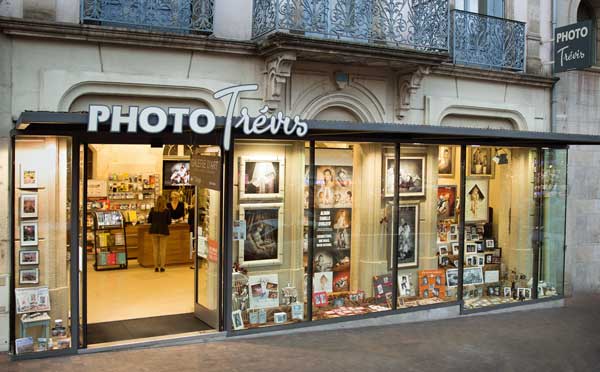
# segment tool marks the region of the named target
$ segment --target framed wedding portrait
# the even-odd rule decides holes
[[[20,246],[34,246],[38,245],[38,221],[31,221],[29,222],[21,222],[20,227]]]
[[[239,262],[242,267],[276,265],[282,263],[283,251],[282,247],[283,243],[283,226],[284,218],[283,203],[262,203],[258,204],[241,204],[239,207],[239,219],[245,221],[246,227],[246,235],[244,240],[239,240],[238,252]]]
[[[20,188],[25,189],[38,188],[38,172],[36,168],[21,165],[20,170]]]
[[[469,146],[467,149],[467,176],[488,177],[494,177],[494,164],[493,160],[494,154],[494,149],[491,147],[481,147]]]
[[[20,198],[20,218],[34,218],[38,217],[38,194],[22,194]]]
[[[285,163],[283,158],[275,157],[269,158],[240,157],[239,168],[239,200],[249,200],[283,198],[284,194],[284,184],[285,178],[284,174],[285,168]]]

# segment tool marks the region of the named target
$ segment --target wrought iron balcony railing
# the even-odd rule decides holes
[[[521,72],[525,71],[526,58],[525,51],[526,23],[457,10],[453,10],[452,21],[452,53],[455,64],[474,65],[485,68],[496,69],[503,69]]]
[[[282,32],[299,33],[309,37],[332,39],[354,42],[374,43],[396,47],[405,47],[422,50],[443,52],[448,50],[449,36],[449,0],[254,0],[253,9],[253,37],[257,38],[273,32]]]
[[[84,23],[96,22],[109,25],[162,30],[166,31],[187,33],[194,32],[211,33],[213,29],[213,18],[214,0],[81,0],[81,18]]]

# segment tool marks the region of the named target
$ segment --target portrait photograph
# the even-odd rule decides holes
[[[397,259],[397,267],[399,268],[418,267],[418,245],[419,223],[419,204],[407,204],[405,205],[400,205],[399,210],[398,238]],[[393,237],[390,233],[390,246],[393,250]],[[392,227],[393,225],[393,215],[392,217]],[[393,257],[390,253],[390,258]]]
[[[252,275],[248,277],[249,301],[250,308],[255,309],[261,309],[279,306],[279,294],[278,290],[268,290],[269,287],[273,288],[273,284],[278,284],[278,274],[269,274],[267,275]]]
[[[186,186],[190,185],[190,161],[170,160],[163,160],[163,187],[169,187]]]
[[[447,186],[442,185],[438,187],[437,198],[437,209],[438,219],[442,220],[445,219],[450,219],[455,217],[456,205],[456,194],[457,190],[456,186],[449,185]]]
[[[24,166],[22,164],[20,172],[20,188],[25,189],[38,188],[38,172],[36,168]]]
[[[399,192],[400,196],[406,197],[415,196],[425,196],[425,157],[400,157],[400,169]],[[394,157],[389,156],[384,159],[386,168],[385,177],[385,188],[384,193],[385,197],[394,197],[394,185],[395,175],[394,171],[395,167],[395,161]]]
[[[440,177],[454,177],[454,147],[450,146],[446,146],[440,145],[438,148],[439,153],[438,154],[438,173]]]
[[[39,282],[39,269],[37,268],[34,268],[30,269],[21,269],[19,272],[19,284],[38,284]]]
[[[409,275],[404,275],[398,274],[398,286],[399,296],[410,296],[411,294],[412,285],[410,280]]]
[[[26,265],[35,265],[39,264],[39,251],[35,250],[22,250],[20,251],[19,252],[19,265],[23,266]]]
[[[20,198],[20,218],[34,218],[38,217],[38,194],[22,194]]]
[[[38,225],[37,221],[32,221],[30,222],[21,222],[20,227],[20,241],[21,239],[20,246],[36,246],[38,243]]]
[[[334,272],[333,275],[333,292],[346,292],[350,290],[350,272],[348,271],[345,271],[341,272]]]
[[[459,255],[460,245],[459,243],[452,243],[452,254],[455,255]]]
[[[480,147],[469,146],[467,149],[467,176],[493,177],[493,168],[494,164],[492,159],[494,158],[493,148],[489,147]]]
[[[239,200],[260,199],[283,198],[284,192],[284,180],[285,182],[284,171],[285,165],[283,159],[274,158],[268,159],[260,159],[248,157],[240,157],[239,170],[240,176],[239,181]]]
[[[458,273],[458,269],[449,269],[447,270],[446,271],[446,282],[448,287],[457,287],[458,285],[459,280]]]
[[[313,278],[313,287],[315,292],[320,292],[333,293],[333,272],[315,272]]]
[[[245,240],[239,240],[239,262],[241,266],[255,266],[279,264],[282,259],[282,234],[281,229],[283,226],[283,203],[266,203],[264,204],[243,204],[239,205],[240,220],[245,221],[246,227]]]
[[[466,285],[480,285],[484,283],[483,272],[481,267],[472,267],[470,268],[464,268],[463,280],[463,284]]]
[[[467,179],[465,184],[466,188],[465,215],[465,222],[469,223],[472,222],[488,222],[488,202],[489,198],[488,189],[489,185],[488,180],[478,179]]]
[[[316,208],[352,208],[352,167],[348,166],[337,166],[331,165],[329,166],[320,166],[316,167],[314,199],[315,197]]]
[[[244,325],[241,310],[237,310],[232,312],[232,324],[234,329],[237,330],[244,329]]]

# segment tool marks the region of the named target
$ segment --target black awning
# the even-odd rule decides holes
[[[469,127],[451,127],[435,125],[423,125],[388,123],[359,123],[339,121],[307,120],[309,130],[306,139],[329,140],[353,140],[426,143],[469,144],[500,144],[504,146],[541,146],[600,145],[600,136],[575,134],[525,131],[490,129],[481,129]],[[49,135],[53,133],[65,135],[87,134],[88,113],[84,112],[73,113],[61,112],[25,111],[21,114],[16,123],[13,134],[40,134]],[[217,128],[224,128],[225,117],[217,117]],[[122,136],[126,134],[113,133],[107,132],[102,135],[117,136]],[[243,137],[250,138],[239,131],[235,131]],[[184,121],[184,128],[188,125]]]

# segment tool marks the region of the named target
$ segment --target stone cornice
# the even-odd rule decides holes
[[[432,75],[440,75],[478,80],[498,82],[546,88],[551,88],[560,79],[546,76],[518,73],[506,71],[494,70],[489,70],[471,67],[446,64],[444,64],[437,67],[432,70]]]
[[[71,23],[47,22],[12,18],[0,17],[0,32],[11,36],[28,37],[58,40],[83,41],[99,43],[180,49],[234,54],[257,55],[257,48],[255,42],[220,39],[200,34],[188,35],[172,33],[159,32],[137,29],[89,25],[83,25]]]

